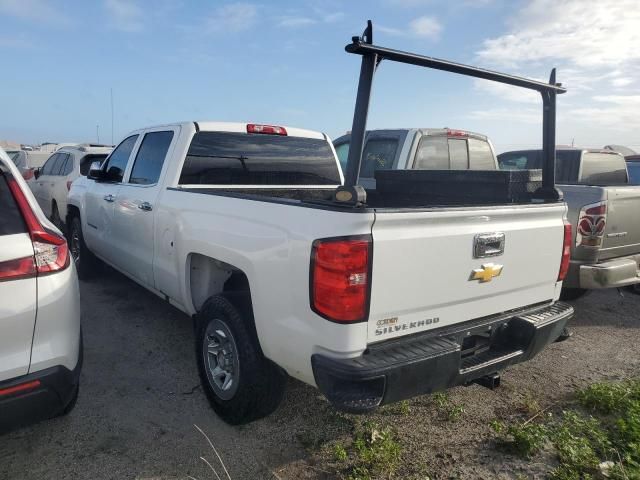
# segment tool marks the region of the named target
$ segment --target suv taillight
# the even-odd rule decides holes
[[[576,240],[576,246],[599,247],[602,245],[606,224],[606,220],[607,206],[606,201],[596,203],[583,206],[580,212],[577,225]]]
[[[8,178],[7,183],[21,212],[31,238],[34,250],[35,269],[38,275],[51,273],[62,270],[69,266],[70,262],[68,246],[65,238],[58,234],[50,231],[42,226],[17,182],[12,178]]]
[[[561,262],[557,281],[562,281],[566,277],[569,267],[570,258],[571,252],[572,230],[571,224],[565,220],[564,225],[563,244]]]
[[[372,255],[372,243],[370,235],[360,237],[342,237],[320,240],[316,240],[313,245],[311,257],[310,288],[310,296],[311,308],[322,317],[335,322],[345,323],[363,321],[367,319],[369,306],[370,288],[370,278]]]

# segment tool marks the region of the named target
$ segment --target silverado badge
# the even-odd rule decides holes
[[[503,266],[491,263],[486,264],[482,264],[482,268],[473,270],[471,275],[470,280],[478,280],[482,283],[489,282],[495,277],[499,276],[502,272]]]

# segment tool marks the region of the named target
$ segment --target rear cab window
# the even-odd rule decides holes
[[[328,185],[335,186],[341,183],[340,173],[333,151],[326,140],[302,137],[228,132],[201,131],[194,135],[183,166],[179,181],[180,185],[228,185],[251,186],[288,185]]]
[[[496,170],[496,161],[491,147],[487,141],[473,137],[463,138],[458,138],[445,135],[424,135],[419,143],[413,168],[418,169],[443,170]]]
[[[393,169],[398,149],[398,139],[394,138],[372,138],[367,140],[364,148],[360,176],[373,178],[375,170],[386,169]]]

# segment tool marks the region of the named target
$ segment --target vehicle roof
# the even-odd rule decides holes
[[[71,146],[66,146],[59,149],[54,153],[74,152],[74,151],[83,153],[88,154],[109,154],[113,150],[112,146],[105,145],[87,144],[81,144],[77,145]]]
[[[168,124],[149,126],[130,132],[130,134],[137,132],[164,127],[189,127],[195,124],[200,131],[224,132],[243,133],[247,133],[247,124],[272,125],[282,127],[287,131],[287,136],[321,139],[329,139],[326,135],[321,132],[283,125],[275,123],[247,122],[229,122],[207,121],[186,121]]]
[[[369,129],[365,132],[368,134],[383,135],[386,133],[393,134],[399,132],[419,132],[423,135],[444,135],[450,132],[459,132],[469,137],[480,139],[485,141],[489,140],[487,136],[479,133],[459,129],[443,127],[445,128],[397,128],[375,129]],[[336,142],[343,141],[350,138],[351,132],[347,132],[346,134],[336,139]]]
[[[571,151],[587,153],[598,153],[623,156],[619,153],[611,150],[599,148],[583,148],[572,146],[558,145],[556,147],[556,151]],[[529,149],[511,150],[503,152],[498,155],[502,155],[508,153],[518,153],[523,152],[542,151],[541,147]]]

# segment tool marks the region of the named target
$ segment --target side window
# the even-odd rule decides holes
[[[0,174],[0,205],[3,205],[0,209],[0,236],[22,233],[26,232],[26,227],[20,211],[11,192],[4,176],[1,172]]]
[[[97,154],[93,155],[87,155],[80,160],[80,174],[83,176],[87,176],[90,169],[92,163],[97,162],[102,163],[107,155],[103,154]]]
[[[473,170],[496,170],[496,165],[492,151],[488,142],[469,137],[469,168]]]
[[[173,131],[159,131],[145,134],[144,138],[138,151],[136,157],[130,176],[129,183],[144,185],[155,184],[158,180],[173,137]]]
[[[499,156],[498,157],[499,165],[500,169],[505,170],[522,170],[527,169],[527,156],[523,154],[504,154]]]
[[[69,154],[66,162],[63,169],[61,170],[61,174],[62,176],[66,176],[72,173],[74,168],[74,164],[75,158],[72,154]]]
[[[456,170],[467,170],[469,167],[469,159],[467,147],[467,141],[464,139],[449,139],[448,141],[450,161],[450,168]]]
[[[346,142],[339,145],[335,145],[336,154],[339,160],[343,173],[346,173],[346,168],[348,157],[350,142]]]
[[[107,180],[113,182],[121,182],[130,156],[139,135],[132,135],[121,142],[111,154],[107,161],[106,165],[102,167],[106,173]]]
[[[363,153],[363,158],[360,176],[362,177],[373,178],[375,170],[382,169],[392,169],[398,146],[398,139],[385,138],[375,139],[376,138],[366,141]]]
[[[54,154],[49,158],[43,166],[42,168],[41,175],[51,175],[54,170],[56,164],[58,159],[60,158],[60,154]]]
[[[447,170],[450,166],[449,161],[449,150],[446,136],[424,136],[420,141],[416,155],[415,169]]]
[[[54,167],[52,175],[59,176],[60,176],[64,175],[64,171],[69,160],[70,155],[68,154],[60,154],[60,158],[57,161]]]

